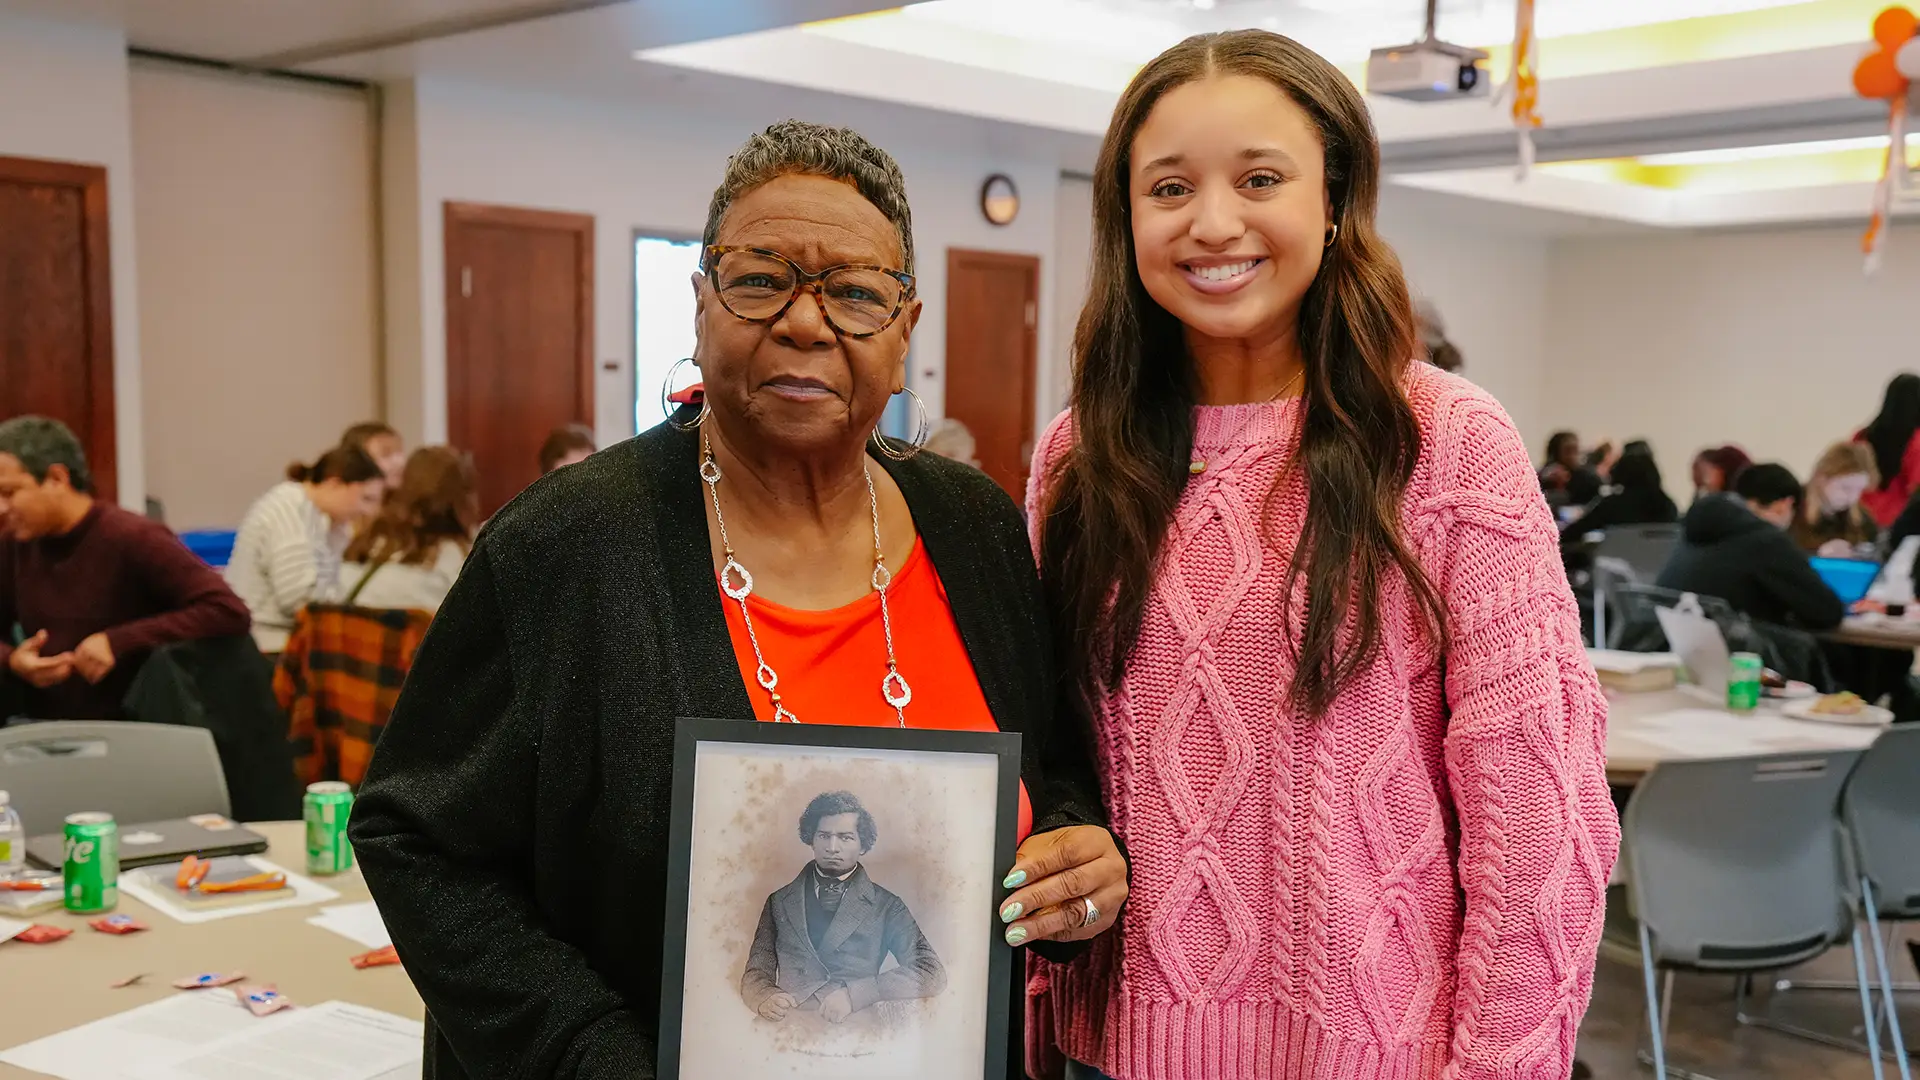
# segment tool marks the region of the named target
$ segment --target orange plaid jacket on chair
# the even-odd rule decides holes
[[[274,675],[274,692],[290,716],[289,735],[301,784],[337,779],[358,787],[433,615],[427,611],[365,608],[313,603],[301,613]]]

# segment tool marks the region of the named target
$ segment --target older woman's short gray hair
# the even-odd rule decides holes
[[[902,247],[905,272],[914,272],[914,255],[910,214],[902,172],[893,157],[851,129],[831,127],[795,120],[778,122],[751,137],[728,161],[724,177],[712,198],[703,237],[704,245],[716,244],[720,223],[734,200],[756,187],[784,174],[815,175],[848,181],[894,225]]]

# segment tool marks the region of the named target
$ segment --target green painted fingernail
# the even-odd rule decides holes
[[[1023,905],[1016,902],[1005,907],[1000,913],[1003,923],[1011,923],[1023,913]]]
[[[1016,870],[1007,875],[1003,882],[1003,887],[1010,889],[1017,888],[1024,884],[1027,880],[1027,873],[1023,870]]]
[[[1016,926],[1006,930],[1005,939],[1009,945],[1017,946],[1024,942],[1029,935],[1026,927]]]

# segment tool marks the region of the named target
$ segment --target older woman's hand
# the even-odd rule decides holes
[[[1095,826],[1073,826],[1033,835],[1021,846],[1007,884],[1018,889],[1002,904],[1001,919],[1009,924],[1004,935],[1010,945],[1022,945],[1041,940],[1074,941],[1091,938],[1111,927],[1128,894],[1127,865],[1108,829]],[[1093,922],[1087,921],[1089,899],[1097,915]]]

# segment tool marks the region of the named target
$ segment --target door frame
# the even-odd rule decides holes
[[[655,239],[673,243],[690,243],[702,246],[701,254],[704,259],[704,238],[700,233],[681,229],[655,229],[637,225],[631,230],[624,260],[624,273],[627,284],[628,317],[625,346],[628,363],[630,410],[627,418],[634,421],[634,435],[643,430],[638,423],[639,395],[643,388],[639,385],[638,376],[637,334],[640,314],[634,251],[640,239]]]
[[[947,314],[942,380],[944,385],[951,371],[954,321],[951,317],[952,284],[961,261],[994,264],[1020,269],[1028,274],[1032,290],[1033,312],[1025,321],[1023,357],[1024,385],[1020,393],[1022,442],[1019,457],[1027,463],[1022,469],[1030,468],[1032,455],[1038,436],[1036,425],[1039,378],[1038,336],[1041,313],[1043,260],[1039,254],[949,247],[947,251],[946,279],[943,285],[947,292],[945,299]]]
[[[493,225],[570,232],[578,237],[576,274],[580,285],[576,321],[578,391],[575,406],[575,421],[595,427],[594,254],[595,217],[586,214],[528,209],[448,200],[443,203],[443,273],[445,289],[446,388],[449,444],[462,449],[469,445],[466,417],[470,386],[465,337],[455,332],[464,295],[458,242],[461,225]]]
[[[85,323],[88,337],[85,374],[91,415],[87,419],[89,430],[83,444],[97,497],[112,503],[117,497],[117,446],[108,183],[107,169],[102,166],[17,157],[0,156],[0,180],[79,189],[82,198],[84,275],[89,309]]]

